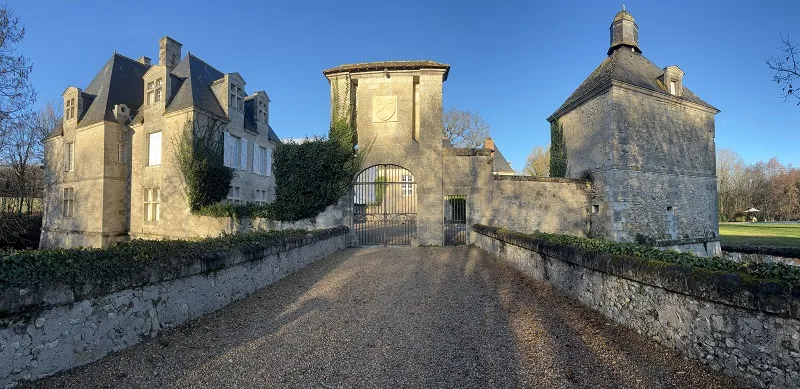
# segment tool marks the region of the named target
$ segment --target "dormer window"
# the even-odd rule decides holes
[[[230,101],[230,107],[240,111],[244,110],[243,109],[243,100],[244,92],[242,88],[235,84],[231,84]]]
[[[65,107],[64,115],[66,120],[70,120],[75,118],[75,98],[71,98],[71,99],[66,100]]]
[[[152,105],[155,103],[162,101],[163,93],[163,82],[161,77],[155,80],[147,83],[147,104]]]
[[[668,91],[670,95],[679,97],[682,96],[682,79],[685,73],[678,67],[673,65],[668,67],[664,68],[664,73],[659,77],[667,91]]]
[[[670,94],[675,95],[677,94],[677,83],[675,80],[671,80],[669,85],[670,93]]]
[[[267,107],[267,103],[262,100],[259,99],[258,102],[258,116],[257,116],[259,121],[265,124],[268,124]]]

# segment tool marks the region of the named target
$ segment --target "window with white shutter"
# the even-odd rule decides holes
[[[75,143],[71,142],[64,145],[64,153],[65,171],[74,171],[74,144]]]
[[[162,150],[162,132],[155,132],[148,135],[148,166],[156,166],[161,164]]]
[[[266,176],[271,176],[272,170],[272,157],[273,157],[271,149],[266,149]]]
[[[240,166],[242,171],[247,171],[247,163],[248,147],[248,143],[247,139],[243,138],[241,140],[241,162]]]
[[[223,137],[223,141],[224,163],[223,161],[224,166],[231,167],[231,158],[233,154],[231,148],[232,141],[231,140],[231,136],[229,132],[225,131]]]
[[[263,147],[260,146],[256,147],[254,143],[253,164],[253,173],[259,175],[263,175],[262,166],[263,155],[262,154]]]

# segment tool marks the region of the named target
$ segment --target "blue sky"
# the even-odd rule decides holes
[[[158,62],[158,39],[167,34],[183,44],[183,48],[225,72],[240,72],[247,82],[248,91],[265,89],[272,99],[270,121],[281,138],[326,134],[329,120],[329,86],[321,71],[341,64],[385,60],[430,59],[452,65],[444,90],[444,105],[477,112],[491,125],[493,138],[516,170],[521,168],[531,148],[549,143],[549,126],[545,120],[604,59],[609,43],[609,25],[622,3],[607,1],[407,1],[399,2],[354,0],[346,2],[272,1],[140,1],[133,3],[98,1],[9,1],[26,28],[25,52],[34,62],[33,82],[39,94],[39,105],[59,97],[69,84],[84,88],[115,51],[130,57],[148,56]],[[628,1],[624,3],[638,23],[642,53],[659,66],[678,65],[685,72],[684,85],[722,111],[716,119],[716,148],[732,148],[751,163],[777,156],[782,162],[800,166],[800,106],[782,101],[764,60],[778,53],[781,34],[791,34],[800,44],[800,28],[795,20],[800,13],[800,2],[794,0],[749,2],[679,0],[668,2]]]

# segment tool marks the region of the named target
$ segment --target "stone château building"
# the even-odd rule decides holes
[[[239,73],[223,73],[190,53],[182,57],[182,45],[168,36],[159,40],[159,63],[153,65],[147,57],[134,60],[115,53],[85,89],[69,86],[63,94],[64,104],[64,120],[46,139],[46,174],[50,184],[46,197],[41,243],[42,247],[104,246],[134,237],[193,236],[193,229],[187,224],[191,219],[183,180],[173,151],[184,131],[193,128],[214,128],[224,130],[225,164],[236,170],[228,200],[235,202],[269,202],[274,197],[274,180],[271,174],[272,151],[279,140],[269,124],[269,96],[262,90],[249,95],[245,92],[246,82]]]

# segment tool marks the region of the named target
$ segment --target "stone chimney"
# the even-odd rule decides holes
[[[141,63],[145,65],[149,65],[151,64],[151,60],[149,57],[143,56],[138,59],[137,58],[137,62]]]
[[[493,155],[495,150],[496,150],[494,141],[490,138],[487,138],[484,142],[483,148],[491,150],[491,151]]]
[[[163,65],[166,66],[168,72],[171,72],[181,59],[181,52],[182,44],[167,36],[165,36],[159,40],[159,65]]]

